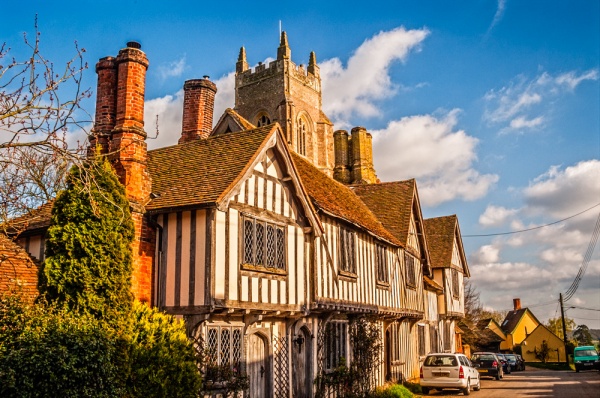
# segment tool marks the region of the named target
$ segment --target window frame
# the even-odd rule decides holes
[[[411,254],[405,251],[404,254],[404,258],[406,277],[406,286],[412,289],[416,289],[417,285],[416,269],[417,267],[415,263],[417,259]]]
[[[238,373],[242,371],[244,356],[244,335],[242,326],[216,325],[207,325],[205,329],[206,365],[212,367],[216,367],[229,366],[229,368]],[[211,332],[216,333],[216,339],[211,339]],[[228,346],[225,350],[224,344],[226,338]],[[226,331],[228,337],[224,338],[225,334]],[[225,355],[229,357],[226,360],[224,357]],[[237,342],[235,336],[237,331]]]
[[[386,246],[385,246],[376,242],[375,247],[375,260],[377,272],[377,282],[385,285],[389,285],[389,271],[387,250]]]
[[[240,247],[239,252],[241,268],[249,270],[275,273],[280,274],[287,274],[288,269],[287,246],[287,225],[260,218],[247,214],[241,214],[240,221]],[[249,257],[247,235],[248,231],[247,227],[247,223],[252,223],[252,252]],[[271,242],[269,239],[269,231],[273,231],[273,236]],[[258,235],[259,225],[262,230],[262,236]],[[261,261],[257,260],[259,255],[262,259]],[[270,242],[275,246],[270,248]],[[268,256],[272,255],[272,259]]]
[[[296,133],[296,149],[297,153],[301,155],[306,156],[306,138],[308,134],[308,124],[305,118],[301,116],[298,119]]]
[[[338,264],[340,273],[353,277],[357,277],[356,245],[355,234],[352,230],[342,227],[340,227],[338,233]]]
[[[348,349],[349,336],[348,335],[348,322],[337,320],[327,322],[324,340],[324,346],[323,369],[326,371],[332,371],[340,365],[340,359],[343,358],[346,360],[346,366],[349,366]]]
[[[451,286],[452,294],[453,298],[457,299],[460,298],[459,276],[458,274],[459,272],[455,268],[451,268]]]

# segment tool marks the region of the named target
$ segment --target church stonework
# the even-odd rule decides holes
[[[311,53],[307,67],[293,63],[291,59],[291,50],[288,44],[286,33],[282,32],[276,60],[267,65],[260,63],[254,70],[250,69],[247,61],[245,48],[241,48],[236,66],[235,91],[235,111],[255,125],[260,126],[275,122],[280,124],[284,135],[291,149],[306,158],[330,177],[333,172],[334,155],[333,150],[333,126],[322,110],[321,79],[315,53]]]

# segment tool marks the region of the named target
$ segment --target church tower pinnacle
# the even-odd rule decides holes
[[[291,58],[291,50],[286,32],[282,30],[276,60],[266,65],[261,62],[253,69],[249,68],[244,47],[241,47],[236,65],[235,92],[235,111],[255,125],[260,126],[270,123],[277,122],[281,125],[282,131],[291,149],[304,157],[330,176],[333,174],[334,159],[333,146],[333,125],[322,111],[321,78],[314,51],[310,53],[308,66],[296,65]]]

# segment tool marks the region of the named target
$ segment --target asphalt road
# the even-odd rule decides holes
[[[472,391],[471,396],[475,398],[508,398],[525,397],[530,398],[534,397],[579,398],[600,398],[600,371],[588,371],[577,373],[573,371],[556,371],[542,370],[528,367],[526,371],[514,372],[509,375],[505,375],[501,381],[485,377],[481,379],[482,389],[478,392]],[[456,391],[433,391],[429,396],[462,396],[463,394]]]

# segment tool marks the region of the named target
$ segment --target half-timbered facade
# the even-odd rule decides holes
[[[209,365],[247,373],[250,385],[246,397],[314,397],[316,376],[353,359],[348,329],[351,318],[367,315],[381,329],[383,365],[373,372],[373,383],[382,384],[387,380],[418,380],[420,360],[427,352],[447,349],[455,320],[463,314],[462,279],[468,272],[457,222],[454,227],[451,256],[442,263],[429,255],[437,250],[425,227],[415,180],[379,184],[372,166],[371,138],[364,128],[335,132],[321,109],[320,77],[314,52],[307,70],[291,64],[287,40],[283,34],[276,63],[250,70],[243,49],[237,64],[236,109],[227,109],[213,128],[212,117],[216,86],[206,78],[187,81],[184,86],[183,123],[178,145],[147,151],[143,123],[145,72],[149,64],[138,43],[131,43],[115,57],[106,57],[97,62],[98,84],[96,121],[90,145],[110,157],[131,201],[136,232],[134,251],[133,291],[136,298],[185,319],[190,334],[204,342]],[[43,259],[43,226],[27,229],[20,242],[29,252]],[[287,72],[295,90],[278,83]],[[298,82],[310,84],[302,89]]]
[[[445,294],[438,296],[438,306],[441,319],[442,347],[445,352],[456,352],[456,322],[464,317],[464,279],[470,275],[462,242],[458,220],[455,215],[441,217],[426,219],[425,224],[426,235],[431,248],[431,256],[434,280],[443,287]]]

